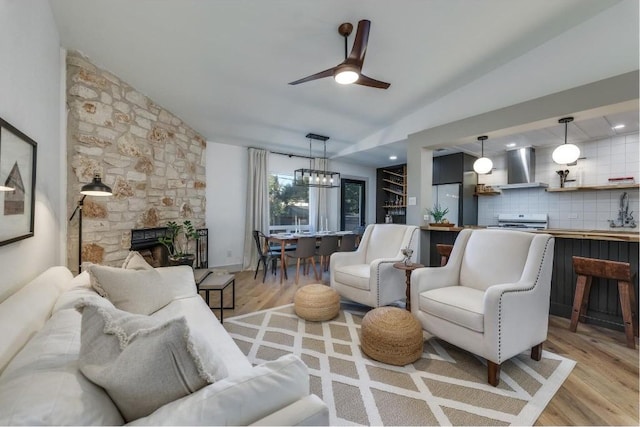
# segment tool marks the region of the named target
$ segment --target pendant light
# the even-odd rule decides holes
[[[340,173],[327,170],[328,159],[326,153],[326,141],[330,138],[326,136],[310,133],[305,136],[309,139],[309,168],[298,169],[294,171],[294,185],[299,186],[330,188],[336,188],[340,187]],[[324,161],[323,169],[315,169],[315,160],[312,156],[312,149],[311,151],[312,140],[318,140],[323,142],[324,149],[322,158]]]
[[[580,150],[577,146],[573,144],[567,143],[567,135],[568,123],[573,121],[575,119],[572,117],[567,117],[559,119],[559,123],[565,123],[565,133],[564,144],[559,146],[553,151],[552,156],[553,161],[558,164],[565,164],[563,165],[574,163],[576,162],[580,155]]]
[[[488,136],[480,136],[477,138],[481,143],[481,157],[474,162],[473,167],[474,171],[479,174],[486,174],[490,173],[493,167],[493,163],[490,158],[484,157],[484,141],[488,139]]]

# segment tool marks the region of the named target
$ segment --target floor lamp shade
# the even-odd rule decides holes
[[[78,273],[80,273],[82,268],[82,216],[84,199],[88,196],[111,196],[112,192],[111,188],[102,182],[100,175],[96,174],[93,178],[92,182],[82,186],[80,192],[82,196],[77,205],[69,220],[70,222],[74,217],[77,212],[78,214],[78,225],[79,229],[78,242]]]

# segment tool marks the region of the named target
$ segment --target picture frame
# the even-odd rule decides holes
[[[0,247],[5,245],[34,236],[36,170],[37,158],[37,143],[32,139],[4,120],[0,117]]]

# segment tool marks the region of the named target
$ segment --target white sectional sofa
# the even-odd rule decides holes
[[[74,278],[66,267],[52,267],[0,303],[0,425],[121,425],[125,422],[117,407],[104,389],[90,381],[80,371],[79,360],[82,315],[75,307],[80,300],[100,298],[89,285],[89,274],[84,273]],[[184,316],[191,330],[198,330],[225,366],[228,375],[186,396],[168,403],[146,416],[132,421],[133,425],[328,425],[328,409],[317,396],[309,394],[309,378],[307,368],[298,357],[291,355],[253,367],[197,293],[191,269],[187,267],[157,268],[162,275],[170,274],[173,279],[180,277],[182,289],[189,290],[150,316],[161,320]]]

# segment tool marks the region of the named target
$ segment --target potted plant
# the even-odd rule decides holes
[[[435,204],[433,209],[426,209],[427,214],[433,217],[434,221],[434,225],[448,225],[449,221],[444,218],[449,211],[449,209],[445,207],[443,210],[439,204]]]
[[[169,265],[188,265],[192,266],[195,259],[195,254],[189,251],[191,241],[197,239],[198,235],[197,231],[190,220],[185,220],[181,226],[174,221],[167,222],[167,230],[165,235],[157,240],[167,248],[169,255]]]

